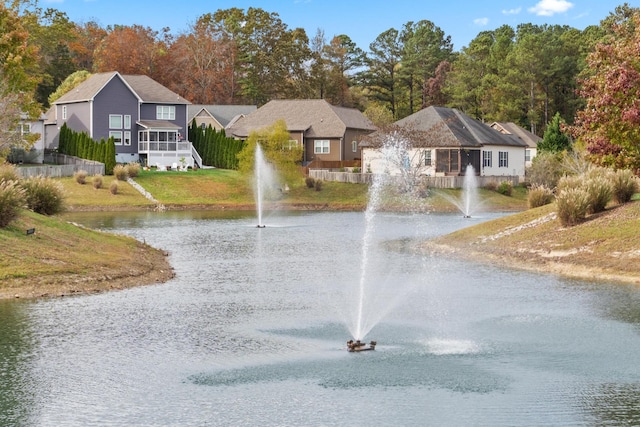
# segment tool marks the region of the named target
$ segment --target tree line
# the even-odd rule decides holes
[[[74,23],[60,10],[39,7],[37,0],[12,0],[0,5],[0,92],[21,95],[12,102],[30,113],[47,108],[56,89],[68,78],[78,73],[116,71],[126,74],[145,74],[193,102],[200,104],[250,104],[259,106],[273,99],[326,99],[330,104],[358,108],[377,124],[383,126],[431,105],[455,107],[482,121],[512,121],[541,136],[556,113],[575,137],[583,138],[611,162],[629,150],[619,150],[615,137],[603,131],[592,136],[593,121],[611,118],[589,116],[584,109],[599,102],[597,98],[617,89],[612,84],[598,83],[598,79],[610,80],[601,75],[606,49],[629,53],[640,39],[635,24],[640,10],[626,4],[617,7],[597,25],[580,30],[568,26],[521,24],[515,27],[505,25],[493,30],[480,32],[467,46],[455,52],[449,35],[427,19],[408,22],[399,29],[391,28],[383,32],[363,51],[345,33],[327,39],[321,28],[310,38],[302,28],[289,28],[277,14],[258,8],[232,8],[203,14],[181,34],[171,34],[169,27],[158,30],[139,25],[102,27],[95,22]],[[609,67],[622,67],[633,80],[640,71],[640,66],[621,55],[612,55]],[[629,99],[630,110],[625,116],[635,123],[633,102],[628,90],[621,96]],[[635,137],[636,132],[630,127],[624,133]],[[637,145],[635,139],[624,144]]]

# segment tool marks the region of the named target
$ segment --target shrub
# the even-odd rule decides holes
[[[498,187],[498,183],[495,181],[488,181],[484,186],[485,189],[491,191],[496,191]]]
[[[317,191],[321,191],[322,189],[323,184],[322,180],[316,180],[315,183],[315,190]]]
[[[509,181],[504,181],[500,182],[496,190],[499,193],[506,196],[511,196],[512,194],[513,187],[511,182]]]
[[[8,163],[0,164],[0,183],[4,181],[4,182],[13,181],[20,181],[20,176],[17,171],[16,167]]]
[[[611,176],[612,190],[612,196],[615,202],[619,204],[623,204],[629,202],[633,196],[639,189],[638,179],[630,170],[624,169],[619,169]]]
[[[305,182],[307,187],[310,188],[314,188],[315,186],[315,179],[312,177],[306,177]]]
[[[135,162],[130,162],[125,166],[126,172],[128,177],[133,178],[137,177],[139,174],[141,170],[141,166],[139,163]]]
[[[0,228],[6,227],[9,223],[17,218],[21,209],[24,208],[24,189],[21,188],[17,180],[4,180],[0,178]]]
[[[526,173],[527,181],[533,184],[543,185],[551,189],[555,189],[559,181],[563,174],[562,155],[556,153],[544,152],[535,156],[530,167],[527,168]]]
[[[86,179],[88,175],[87,171],[81,170],[80,170],[74,173],[74,179],[78,184],[82,184],[83,186],[86,182]]]
[[[128,175],[128,171],[126,167],[123,165],[119,164],[113,167],[113,174],[116,178],[117,180],[124,181],[127,179]]]
[[[111,181],[110,187],[109,189],[111,194],[116,195],[118,192],[118,188],[119,186],[117,178],[116,180]]]
[[[584,175],[584,185],[589,197],[589,204],[588,213],[596,213],[604,211],[607,205],[610,201],[612,197],[612,188],[610,178],[610,170],[603,168],[593,168]]]
[[[58,182],[46,177],[38,176],[40,177],[34,177],[21,181],[21,185],[25,191],[25,198],[27,207],[34,212],[45,215],[53,215],[64,211],[64,191],[62,185]]]
[[[97,174],[93,176],[92,181],[93,186],[95,189],[99,189],[102,187],[103,183],[103,179],[102,175],[98,174]]]
[[[529,208],[534,208],[549,204],[553,201],[553,191],[547,187],[543,185],[533,185],[528,192],[528,204]]]
[[[563,226],[572,226],[581,222],[585,219],[589,205],[589,196],[587,191],[583,188],[568,187],[559,192],[556,198],[557,214]]]

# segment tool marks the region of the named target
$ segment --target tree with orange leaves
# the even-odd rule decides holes
[[[236,89],[234,85],[234,68],[235,46],[224,32],[217,31],[205,14],[191,28],[189,33],[181,35],[174,40],[168,50],[168,54],[160,65],[162,72],[158,81],[192,102],[198,104],[230,104],[234,102],[234,96]]]
[[[160,33],[149,28],[138,25],[131,26],[117,26],[107,28],[108,34],[97,47],[94,53],[94,67],[97,72],[117,71],[123,74],[142,74],[158,80],[159,74],[159,65],[166,53],[166,42],[160,37]],[[162,29],[162,34],[168,35],[169,28]]]

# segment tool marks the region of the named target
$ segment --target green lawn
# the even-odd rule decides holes
[[[169,208],[173,206],[205,208],[247,209],[255,206],[254,195],[250,178],[232,170],[214,169],[199,169],[185,172],[175,171],[158,172],[154,170],[144,171],[134,179],[158,201]],[[291,184],[288,193],[276,193],[273,201],[265,203],[275,208],[308,209],[361,210],[366,207],[368,200],[368,185],[333,182],[323,182],[320,192],[306,186],[304,178],[301,177],[299,181]],[[152,209],[154,205],[126,182],[119,182],[118,194],[112,195],[108,188],[114,177],[104,177],[104,188],[97,190],[92,188],[90,176],[87,184],[80,185],[71,178],[59,178],[65,189],[67,205],[78,210],[94,207],[98,209]],[[424,208],[434,211],[455,211],[455,207],[443,197],[439,197],[439,191],[445,192],[451,197],[459,197],[461,189],[431,191],[427,198],[408,201],[406,197],[401,195],[386,196],[382,209],[401,210],[409,208]],[[516,187],[511,197],[504,196],[492,191],[479,189],[480,198],[484,200],[484,206],[490,210],[512,211],[526,209],[526,192],[524,188]]]

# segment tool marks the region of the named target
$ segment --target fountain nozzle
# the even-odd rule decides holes
[[[347,350],[350,352],[357,352],[375,350],[375,346],[377,345],[377,342],[372,340],[367,348],[367,344],[359,340],[353,341],[355,340],[350,340],[348,341],[347,342]]]

